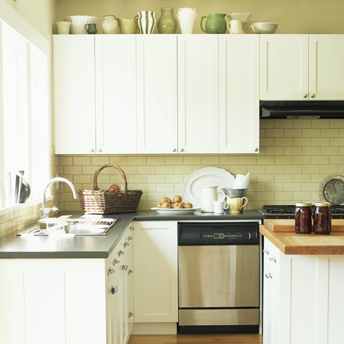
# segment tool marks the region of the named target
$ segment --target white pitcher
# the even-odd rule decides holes
[[[218,192],[217,191],[218,186],[205,186],[201,187],[201,211],[204,212],[214,212],[214,208],[213,201],[217,200],[221,200],[221,201],[225,199],[225,195],[222,191]]]
[[[193,8],[179,8],[177,16],[180,26],[182,34],[192,34],[195,20],[197,16],[196,10]]]

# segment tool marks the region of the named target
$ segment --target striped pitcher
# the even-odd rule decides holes
[[[150,11],[140,11],[136,17],[135,15],[137,26],[142,34],[152,34],[153,31],[156,23],[156,12]]]

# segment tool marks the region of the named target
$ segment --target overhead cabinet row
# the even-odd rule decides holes
[[[137,153],[156,154],[193,153],[257,153],[259,146],[259,37],[252,35],[243,36],[217,35],[128,35],[64,36],[54,36],[55,124],[55,153],[60,154],[133,154]]]

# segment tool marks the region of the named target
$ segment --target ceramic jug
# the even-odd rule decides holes
[[[156,23],[156,12],[150,11],[142,11],[138,12],[138,18],[136,23],[139,30],[140,30],[141,34],[152,34],[153,31]]]
[[[135,21],[138,17],[138,15],[132,19],[118,18],[122,34],[136,34],[137,29]]]
[[[118,33],[118,27],[119,27],[118,23],[118,19],[113,15],[105,15],[104,18],[102,25],[103,33],[106,34],[114,34]]]
[[[242,28],[242,24],[241,20],[231,20],[231,21],[227,23],[228,30],[230,34],[244,34],[244,32]]]
[[[247,205],[248,201],[249,200],[245,197],[239,198],[234,198],[227,195],[226,196],[226,201],[230,214],[239,214],[242,209]]]
[[[200,24],[202,31],[203,31],[209,34],[224,34],[226,31],[227,27],[225,18],[226,14],[210,14],[207,16],[203,16],[201,19]],[[205,30],[203,27],[203,21],[206,17],[207,19],[205,26]]]
[[[201,211],[204,212],[214,212],[214,208],[213,201],[218,200],[224,200],[225,198],[225,194],[221,191],[222,192],[217,192],[217,190],[218,186],[205,186],[201,187]]]
[[[182,34],[192,34],[195,20],[197,16],[196,10],[193,8],[179,8],[177,16]]]
[[[173,15],[173,8],[161,8],[161,16],[158,21],[157,27],[160,34],[173,34],[176,32],[177,28],[177,22]]]

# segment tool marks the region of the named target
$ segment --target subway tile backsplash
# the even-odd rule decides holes
[[[264,204],[294,203],[301,200],[314,202],[319,200],[319,190],[320,182],[330,174],[344,174],[344,120],[325,120],[260,120],[260,153],[256,155],[221,155],[217,154],[195,155],[140,155],[120,156],[116,155],[102,156],[87,155],[61,156],[60,161],[60,170],[62,176],[69,179],[76,185],[77,189],[92,189],[93,174],[101,166],[110,162],[120,166],[125,172],[127,176],[129,189],[140,189],[144,192],[138,209],[143,210],[153,208],[162,196],[172,196],[176,194],[182,194],[184,180],[191,172],[204,167],[216,167],[225,169],[233,174],[250,172],[252,176],[247,195],[249,200],[248,207],[252,209],[260,207]],[[107,168],[100,173],[98,181],[100,189],[106,189],[113,183],[122,183],[120,175],[113,169]],[[62,208],[66,210],[80,210],[79,201],[74,201],[70,192],[63,185],[61,197]]]

